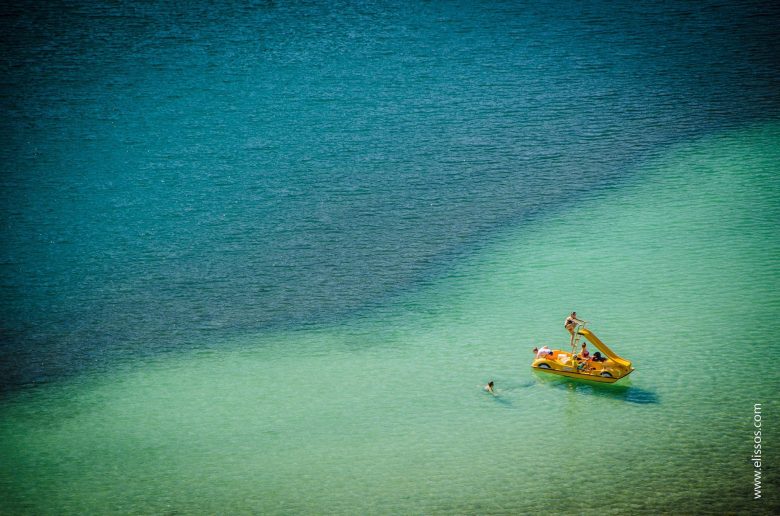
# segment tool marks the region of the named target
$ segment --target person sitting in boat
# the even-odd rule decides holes
[[[580,357],[588,361],[591,359],[589,351],[587,349],[586,344],[587,343],[583,342],[581,348]]]
[[[606,361],[606,358],[602,356],[600,352],[598,351],[597,350],[592,358],[592,360],[595,362],[602,362]]]
[[[584,323],[584,321],[580,320],[576,317],[576,312],[572,312],[565,320],[565,326],[566,330],[570,333],[571,337],[571,341],[570,342],[572,346],[574,346],[574,342],[576,335],[575,330],[578,324]]]
[[[536,353],[536,358],[545,358],[543,357],[551,358],[553,354],[553,351],[546,345],[539,349],[535,347],[533,351]]]
[[[588,362],[584,360],[578,355],[574,355],[574,364],[576,368],[577,371],[581,371],[586,367],[587,363]]]

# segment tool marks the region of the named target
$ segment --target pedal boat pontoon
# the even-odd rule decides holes
[[[552,354],[543,357],[535,358],[532,364],[532,368],[541,371],[568,377],[606,383],[613,383],[631,373],[634,369],[631,362],[617,355],[593,333],[582,325],[577,327],[575,337],[573,349],[577,349],[580,337],[584,337],[600,351],[606,360],[598,362],[592,359],[592,352],[590,360],[583,360],[577,361],[572,359],[573,353],[569,351],[557,350],[552,350]]]

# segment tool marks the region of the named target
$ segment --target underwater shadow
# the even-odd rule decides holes
[[[563,377],[552,377],[543,373],[535,373],[537,383],[543,385],[558,389],[574,392],[578,394],[605,397],[636,404],[659,404],[660,400],[657,394],[653,391],[648,390],[633,386],[629,384],[613,384],[592,382],[576,380]]]
[[[499,394],[500,395],[498,395],[494,397],[494,401],[500,405],[507,407],[512,407],[513,405],[512,401],[511,401],[505,397]]]

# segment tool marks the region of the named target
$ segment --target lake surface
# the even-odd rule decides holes
[[[777,481],[772,479],[777,429],[767,424],[764,497],[753,501],[753,409],[760,402],[769,423],[778,409],[780,347],[772,336],[780,300],[780,76],[777,8],[748,3],[569,4],[324,2],[196,3],[189,5],[92,3],[2,8],[2,92],[0,208],[2,215],[0,338],[0,513],[558,513],[777,512]],[[566,346],[563,318],[573,309],[590,322],[589,327],[638,369],[611,387],[570,381],[530,371],[533,345]],[[488,380],[496,381],[497,398],[481,390]]]

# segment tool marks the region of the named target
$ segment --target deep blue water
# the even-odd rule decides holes
[[[432,2],[192,2],[178,5],[162,2],[11,3],[0,7],[0,78],[1,238],[0,387],[7,389],[45,382],[87,368],[108,368],[113,362],[199,346],[217,346],[227,335],[315,325],[380,308],[396,295],[418,287],[490,240],[495,231],[508,225],[529,224],[576,204],[584,196],[633,181],[628,171],[677,142],[780,115],[779,10],[765,2],[544,3]]]

